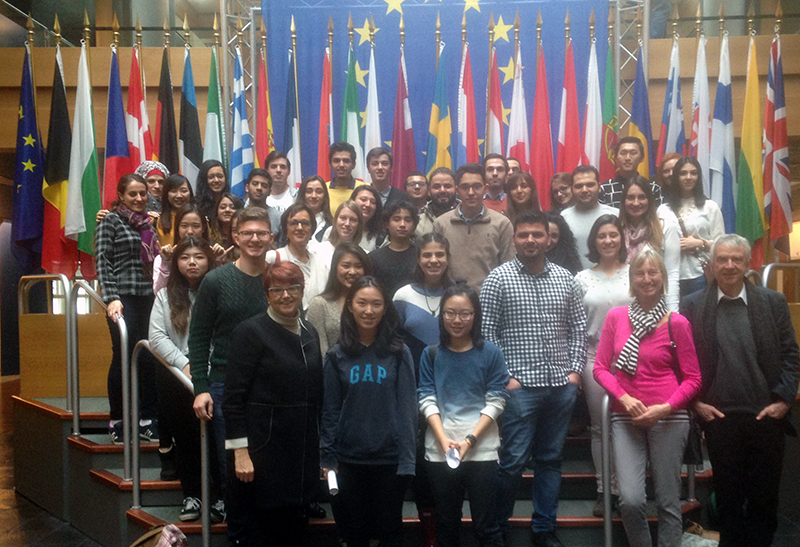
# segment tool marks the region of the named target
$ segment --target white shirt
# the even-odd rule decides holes
[[[267,205],[276,208],[281,215],[290,206],[294,204],[297,193],[297,188],[288,187],[282,194],[276,195],[271,195],[267,197]]]
[[[588,252],[588,236],[596,220],[601,216],[607,214],[618,216],[619,209],[603,204],[598,204],[595,208],[588,211],[580,211],[574,205],[560,212],[575,237],[578,254],[583,268],[586,269],[593,267],[596,263],[590,261],[587,256]]]
[[[268,251],[266,258],[266,263],[271,264],[277,262],[278,255],[281,261],[288,261],[297,265],[303,273],[305,281],[304,295],[302,303],[303,309],[307,309],[310,302],[314,297],[323,292],[327,281],[327,271],[321,263],[316,254],[312,249],[308,249],[309,260],[305,263],[298,260],[290,251],[288,245],[275,251]]]
[[[724,220],[720,208],[713,200],[707,199],[701,208],[696,207],[694,198],[683,199],[677,216],[667,204],[661,205],[658,209],[658,215],[663,220],[672,220],[679,226],[679,235],[683,237],[678,220],[678,214],[683,221],[688,235],[712,242],[720,236],[725,234]],[[682,252],[680,266],[680,280],[694,279],[705,274],[698,255],[692,253]]]
[[[722,289],[718,287],[718,302],[724,298],[731,300],[735,300],[740,297],[746,305],[748,304],[746,292],[746,287],[744,284],[739,294],[735,297],[730,297],[725,294]]]
[[[629,288],[629,266],[626,264],[611,276],[602,271],[597,271],[593,269],[587,269],[580,272],[576,275],[575,280],[581,291],[587,314],[587,342],[593,346],[597,346],[607,314],[616,307],[629,305],[633,299],[630,295]]]

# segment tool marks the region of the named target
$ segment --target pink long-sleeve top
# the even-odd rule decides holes
[[[670,344],[669,328],[666,322],[640,342],[637,370],[634,376],[615,368],[616,360],[633,330],[628,315],[628,306],[613,308],[607,316],[599,343],[593,374],[596,381],[614,397],[611,408],[612,412],[625,413],[624,407],[617,400],[626,394],[640,400],[646,406],[669,403],[674,410],[685,408],[688,402],[694,398],[701,388],[701,376],[690,324],[686,318],[676,313],[672,313],[672,329],[681,371],[681,383],[676,376]]]

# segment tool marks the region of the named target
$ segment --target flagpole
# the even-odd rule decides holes
[[[696,40],[696,44],[699,48],[700,37],[704,35],[704,33],[702,26],[702,3],[698,2],[696,13],[695,26]],[[677,3],[674,8],[677,10]]]
[[[679,15],[677,5],[677,3],[673,4],[673,9],[670,15],[671,24],[672,30],[672,35],[673,39],[678,39],[678,25]],[[720,7],[724,4],[720,3]]]
[[[292,49],[293,66],[295,90],[295,98],[297,119],[298,131],[298,155],[300,158],[300,162],[302,166],[302,146],[301,141],[300,118],[298,86],[297,69],[297,51],[296,44],[297,40],[296,27],[293,14],[291,17],[291,24],[290,29],[291,33]],[[298,165],[298,169],[302,168]]]
[[[348,31],[349,47],[351,51],[353,49],[354,31],[354,27],[351,13],[349,13],[348,26]]]
[[[514,22],[514,30],[515,50],[514,59],[515,69],[516,73],[516,67],[517,61],[519,54],[519,42],[520,24],[521,26],[519,15],[519,11],[517,8],[516,16]]]
[[[570,27],[571,19],[569,9],[567,11],[564,23],[565,25],[565,51],[569,46],[571,38],[570,37]]]
[[[463,15],[461,26],[462,49],[462,58],[463,56],[464,49],[466,45],[467,31],[466,14],[466,10]]]
[[[333,76],[332,54],[333,38],[333,33],[334,27],[331,14],[329,16],[329,20],[327,29],[328,31],[328,61],[331,74]],[[402,14],[401,19],[402,21]]]
[[[719,10],[718,14],[719,20],[718,18],[719,24],[719,38],[721,43],[725,30],[725,20],[724,3],[720,2]]]
[[[91,68],[90,45],[90,39],[91,35],[90,22],[88,17],[88,13],[86,9],[84,9],[83,34],[83,39],[85,43],[87,52],[87,66],[89,73],[89,79],[91,84],[91,79],[92,73]],[[92,91],[90,87],[90,96]]]
[[[486,155],[491,148],[490,145],[490,137],[491,133],[490,129],[491,109],[489,102],[491,95],[492,67],[493,63],[494,33],[495,25],[492,11],[490,14],[490,18],[488,26],[489,38],[489,63],[487,84],[486,127],[484,143],[484,155]]]
[[[27,22],[26,24],[29,47],[29,66],[31,81],[33,96],[33,100],[34,110],[36,114],[37,125],[36,129],[39,134],[36,138],[40,138],[41,132],[38,123],[38,109],[36,97],[36,87],[34,75],[33,60],[33,53],[35,33],[34,30],[35,29],[31,15],[29,13]]]
[[[113,13],[112,27],[113,37],[113,43],[116,48],[119,48],[120,31],[120,27],[117,16],[115,10]]]
[[[440,53],[441,35],[441,27],[440,14],[437,10],[437,15],[435,35],[436,47],[436,68],[438,71],[438,66]]]

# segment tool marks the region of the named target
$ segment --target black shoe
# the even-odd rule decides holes
[[[178,480],[179,476],[175,464],[175,450],[174,445],[165,452],[163,452],[159,448],[159,456],[161,463],[160,479],[163,481],[171,481]]]
[[[152,419],[150,424],[146,425],[139,425],[139,436],[141,440],[152,443],[159,442],[158,423],[156,419]]]
[[[604,501],[604,497],[603,493],[598,493],[597,498],[592,510],[592,516],[602,518],[605,514]]]
[[[183,499],[183,504],[179,517],[181,522],[194,521],[200,519],[201,509],[201,501],[195,497],[187,497]]]
[[[115,422],[113,426],[109,426],[108,430],[111,442],[115,445],[119,445],[123,444],[123,425],[122,421],[118,421],[120,422]]]
[[[563,543],[558,539],[553,531],[547,532],[533,532],[532,547],[564,547]]]
[[[210,506],[209,511],[209,518],[212,523],[223,523],[226,519],[226,514],[224,502],[223,500],[218,500]]]

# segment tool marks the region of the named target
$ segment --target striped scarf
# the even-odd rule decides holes
[[[616,364],[617,368],[631,375],[635,375],[638,363],[639,347],[641,340],[652,333],[656,328],[659,322],[667,312],[667,307],[663,295],[660,300],[652,310],[646,312],[642,309],[637,299],[632,302],[628,309],[628,314],[632,327],[632,333],[626,342],[618,357]]]

